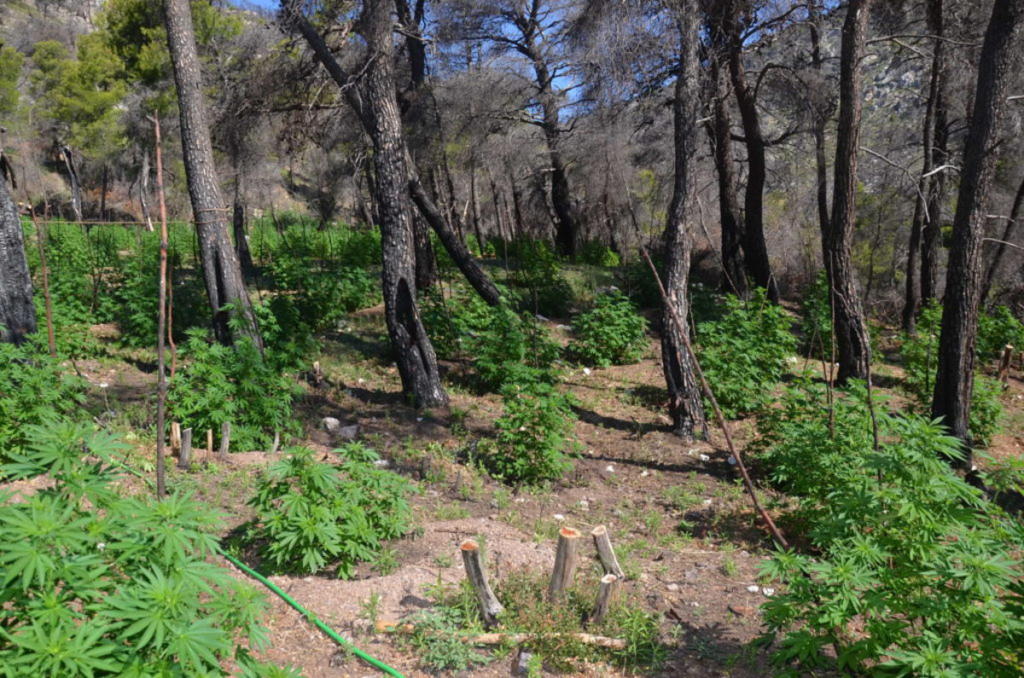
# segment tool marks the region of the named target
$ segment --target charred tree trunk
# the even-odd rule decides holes
[[[236,174],[232,214],[232,222],[236,253],[244,280],[249,281],[254,280],[256,271],[249,246],[246,231],[246,208],[242,197],[241,174],[236,170]]]
[[[183,155],[188,185],[200,248],[200,255],[207,292],[213,315],[213,328],[218,341],[229,345],[233,339],[230,320],[234,314],[241,335],[249,337],[262,349],[262,342],[227,226],[227,217],[216,173],[199,62],[194,34],[189,0],[165,0],[165,19],[169,48],[178,96]]]
[[[948,149],[948,123],[946,85],[948,79],[945,59],[944,20],[942,0],[929,0],[927,7],[927,23],[929,33],[935,36],[935,53],[943,58],[933,59],[935,83],[933,122],[933,141],[931,145],[931,168],[938,168],[948,163],[950,156]],[[938,267],[943,205],[945,201],[947,170],[943,170],[930,177],[927,210],[923,227],[922,237],[919,305],[938,297]]]
[[[779,297],[777,283],[772,273],[764,232],[764,213],[763,194],[767,175],[766,160],[766,145],[761,126],[755,93],[747,82],[743,61],[742,31],[738,15],[740,3],[730,0],[723,19],[729,36],[729,70],[741,118],[748,159],[748,173],[744,201],[745,222],[743,231],[746,266],[755,284],[765,289],[770,300],[777,304]]]
[[[816,200],[820,232],[824,238],[830,226],[830,219],[828,199],[828,172],[826,148],[826,129],[832,110],[829,97],[816,102],[813,112],[813,134],[815,146]],[[824,59],[821,52],[821,8],[817,0],[812,0],[809,4],[811,15],[810,28],[812,65],[819,74],[823,73]]]
[[[7,186],[6,178],[0,171],[0,342],[9,342],[19,344],[29,335],[36,331],[36,320],[31,276],[26,257],[23,232],[16,205]]]
[[[1024,178],[1018,187],[1009,216],[1001,236],[1000,242],[996,243],[996,249],[986,273],[982,292],[981,303],[984,304],[990,293],[994,282],[997,276],[1008,247],[1012,246],[1019,221],[1022,217],[1021,210],[1024,205]]]
[[[672,195],[664,233],[665,257],[665,290],[682,327],[677,327],[667,306],[663,309],[661,346],[663,368],[669,395],[669,411],[675,433],[685,438],[703,437],[708,434],[699,385],[683,333],[689,332],[688,278],[692,245],[689,223],[692,218],[693,189],[691,179],[691,159],[696,156],[697,125],[700,94],[697,47],[698,31],[696,0],[683,0],[677,10],[677,23],[680,34],[679,59],[673,102],[674,148],[674,174]]]
[[[426,290],[435,284],[438,275],[435,256],[429,233],[429,227],[419,214],[413,214],[412,219],[415,254],[415,274],[416,286],[418,290]]]
[[[59,144],[59,152],[67,171],[71,191],[72,209],[75,220],[79,222],[83,221],[81,190],[81,186],[77,169],[72,150],[67,145]]]
[[[727,103],[729,86],[727,70],[722,68],[725,57],[725,36],[720,23],[713,22],[709,27],[711,38],[711,52],[709,59],[713,86],[712,119],[708,126],[717,175],[721,229],[722,273],[722,288],[744,298],[749,294],[743,254],[743,227],[737,189],[736,174],[734,166],[730,116]]]
[[[861,112],[861,83],[860,62],[863,57],[868,16],[872,0],[851,0],[843,26],[840,71],[840,98],[831,223],[823,242],[824,262],[828,277],[839,365],[838,380],[843,383],[850,378],[867,379],[870,367],[870,345],[851,256],[852,239],[856,218],[857,155]]]
[[[942,38],[942,0],[927,0],[928,30],[934,37],[928,96],[923,124],[923,159],[909,241],[906,273],[905,300],[902,318],[904,331],[914,333],[921,297],[921,280],[919,276],[919,261],[923,231],[929,207],[929,197],[934,179],[930,172],[935,166],[936,114],[940,99],[940,84],[944,67],[945,42]]]
[[[143,220],[145,223],[146,230],[152,232],[154,229],[149,209],[149,184],[150,164],[148,151],[144,151],[139,176],[139,199]]]
[[[1015,32],[1024,19],[1024,4],[1019,0],[996,0],[982,46],[972,117],[965,145],[964,163],[953,227],[939,347],[938,366],[931,416],[943,420],[950,433],[965,442],[964,467],[971,469],[969,418],[974,377],[975,344],[982,291],[982,250],[985,222],[985,206],[995,170],[996,155],[992,152],[998,124],[1002,116],[1013,59],[1012,45]]]

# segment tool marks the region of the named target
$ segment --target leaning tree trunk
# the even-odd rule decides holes
[[[843,26],[840,69],[840,97],[831,225],[823,240],[823,255],[830,288],[830,301],[833,311],[833,326],[839,360],[838,381],[843,382],[851,378],[863,379],[868,377],[870,366],[870,344],[852,262],[852,238],[856,220],[856,204],[857,156],[861,111],[861,81],[860,64],[864,51],[866,30],[871,0],[851,0]]]
[[[916,318],[920,306],[921,284],[918,261],[920,257],[922,238],[933,178],[931,172],[935,165],[935,137],[936,115],[940,98],[940,86],[944,63],[945,42],[942,38],[942,0],[927,0],[928,30],[934,37],[928,96],[923,124],[923,159],[909,241],[905,285],[905,300],[902,318],[904,330],[911,333],[915,332]]]
[[[755,94],[747,82],[743,62],[743,47],[739,21],[736,14],[739,4],[733,3],[733,9],[727,19],[729,27],[729,69],[741,118],[748,158],[748,173],[744,201],[745,226],[743,230],[746,265],[756,285],[765,289],[771,302],[777,303],[779,299],[778,286],[771,269],[764,232],[764,188],[767,176],[766,159],[766,145],[763,135]]]
[[[23,232],[17,209],[2,172],[0,172],[0,342],[11,342],[19,344],[36,330],[36,321],[31,277],[25,253]]]
[[[692,356],[688,351],[685,335],[689,330],[688,279],[692,244],[688,221],[692,220],[693,192],[691,177],[691,160],[696,157],[697,124],[700,108],[700,92],[697,47],[697,0],[682,0],[677,10],[677,21],[680,34],[680,49],[673,104],[674,146],[674,170],[673,189],[664,234],[665,256],[665,287],[668,298],[682,327],[678,327],[668,306],[662,310],[662,363],[669,395],[669,410],[675,433],[686,438],[706,436],[707,427]]]
[[[743,227],[737,189],[736,175],[733,157],[731,122],[728,106],[729,85],[727,72],[723,67],[724,35],[719,23],[710,26],[712,52],[709,57],[713,86],[712,119],[707,126],[711,139],[718,184],[721,232],[722,288],[744,298],[749,294],[743,254]]]
[[[984,305],[990,293],[999,271],[1008,247],[1014,246],[1013,240],[1017,229],[1018,222],[1021,217],[1021,211],[1024,206],[1024,179],[1022,179],[1017,189],[1010,213],[999,241],[996,245],[996,251],[991,260],[984,279],[981,301]]]
[[[975,345],[982,290],[982,248],[985,231],[985,208],[995,169],[996,157],[992,152],[998,124],[1002,116],[1014,54],[1011,48],[1015,32],[1024,17],[1024,3],[1019,0],[996,0],[982,46],[971,124],[966,138],[963,169],[953,227],[939,347],[938,365],[931,416],[942,420],[953,435],[965,442],[964,467],[971,469],[969,418],[974,376]]]
[[[241,335],[249,337],[262,349],[262,341],[246,290],[239,262],[233,247],[227,225],[227,216],[217,177],[203,92],[202,78],[194,34],[189,0],[165,0],[165,19],[169,47],[177,91],[184,164],[200,248],[200,255],[207,292],[213,315],[213,328],[218,341],[228,345],[234,339],[230,321],[233,315]]]

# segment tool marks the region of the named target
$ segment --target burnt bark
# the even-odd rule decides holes
[[[727,50],[726,37],[720,23],[709,22],[710,48],[709,59],[712,85],[712,120],[707,124],[715,163],[718,188],[721,234],[722,288],[744,298],[749,294],[742,247],[744,230],[739,202],[733,152],[731,128],[731,118],[728,107],[729,79],[727,67],[723,68]]]
[[[932,130],[933,138],[931,145],[931,168],[937,168],[948,163],[950,156],[948,149],[948,99],[946,92],[948,77],[945,58],[944,19],[942,0],[929,0],[927,7],[927,27],[930,34],[936,36],[933,57],[933,75],[935,79],[934,106]],[[936,298],[938,294],[938,267],[943,205],[945,201],[948,170],[942,170],[931,177],[928,185],[927,208],[922,234],[919,305]]]
[[[996,243],[996,250],[992,258],[986,273],[982,292],[981,303],[984,304],[990,293],[1003,261],[1008,247],[1012,246],[1019,221],[1022,217],[1021,212],[1024,205],[1024,178],[1018,186],[1009,216],[1001,235],[1000,242]]]
[[[435,284],[438,276],[435,255],[429,235],[429,227],[419,214],[414,214],[412,219],[415,256],[415,277],[417,290],[426,290]]]
[[[834,176],[833,203],[830,227],[823,240],[824,262],[829,281],[830,297],[834,320],[833,326],[839,361],[838,380],[842,383],[851,378],[863,379],[868,377],[870,366],[870,344],[851,255],[853,230],[856,222],[856,207],[857,155],[861,114],[861,81],[860,62],[864,53],[866,28],[872,0],[851,0],[843,26],[840,69],[840,96]]]
[[[922,292],[922,284],[919,270],[923,233],[927,216],[932,225],[937,222],[931,218],[929,200],[935,179],[931,172],[935,166],[936,118],[941,96],[940,86],[944,70],[945,39],[943,40],[942,0],[928,0],[926,12],[929,33],[934,35],[931,68],[922,137],[923,147],[923,161],[909,239],[905,287],[905,297],[902,318],[903,329],[911,334],[915,331],[916,317],[920,307]],[[930,294],[933,286],[928,285]]]
[[[21,343],[37,329],[31,276],[26,257],[23,232],[16,205],[10,192],[5,177],[0,172],[0,342]]]
[[[683,327],[678,327],[668,306],[663,307],[661,348],[663,369],[669,394],[669,412],[675,433],[685,438],[707,437],[707,426],[692,356],[688,351],[684,333],[689,332],[688,282],[692,242],[689,223],[693,218],[694,197],[691,176],[691,161],[696,155],[700,91],[697,47],[698,39],[697,0],[682,0],[675,11],[680,36],[679,55],[673,99],[674,167],[672,195],[663,236],[665,248],[665,288],[668,300]]]
[[[965,442],[964,468],[971,469],[969,417],[971,406],[978,316],[982,293],[982,248],[985,231],[985,207],[995,171],[996,156],[993,151],[999,123],[1002,117],[1012,65],[1014,36],[1024,17],[1024,4],[1018,0],[995,0],[981,51],[973,110],[965,145],[964,162],[953,226],[939,348],[938,365],[931,416],[942,420],[950,433]]]
[[[81,222],[83,219],[81,189],[81,185],[77,168],[72,151],[67,145],[59,144],[59,153],[65,165],[71,190],[71,205],[75,220]]]
[[[249,246],[246,231],[246,209],[241,190],[241,175],[236,169],[236,174],[232,214],[232,226],[236,253],[244,280],[248,282],[255,279],[256,270]]]
[[[201,73],[194,33],[189,0],[165,0],[165,23],[177,92],[183,155],[189,192],[196,226],[205,285],[213,316],[213,327],[217,340],[224,344],[231,344],[234,339],[230,321],[234,316],[239,334],[248,337],[262,349],[262,341],[245,286],[239,262],[228,231],[226,210],[222,198],[215,167]]]
[[[745,221],[743,233],[746,266],[755,284],[765,289],[771,302],[777,303],[779,299],[778,286],[771,269],[764,232],[764,188],[767,176],[766,159],[766,145],[757,108],[756,94],[747,80],[743,62],[743,28],[739,18],[740,4],[737,0],[726,0],[721,7],[723,27],[728,34],[728,58],[730,75],[741,118],[748,161],[748,172],[744,198],[744,213]]]
[[[827,98],[818,99],[813,105],[812,116],[813,134],[815,150],[816,190],[816,201],[820,231],[823,237],[829,228],[830,220],[828,197],[828,172],[826,148],[826,127],[832,112],[831,99]],[[811,42],[811,58],[813,67],[820,75],[824,69],[824,59],[821,51],[822,9],[817,0],[811,0],[808,4],[810,15],[809,27]]]

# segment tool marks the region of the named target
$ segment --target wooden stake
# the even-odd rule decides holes
[[[570,638],[584,644],[597,646],[617,650],[623,650],[627,648],[626,640],[584,633],[484,633],[465,637],[465,641],[473,644],[484,645],[498,645],[506,643],[520,644],[535,640],[565,638]]]
[[[223,422],[221,428],[221,436],[219,452],[220,457],[226,459],[230,451],[230,446],[231,426],[230,422]]]
[[[206,434],[206,445],[207,459],[212,458],[213,452],[213,429],[207,429]]]
[[[613,575],[618,579],[625,579],[625,575],[617,559],[614,549],[610,540],[610,536],[606,526],[600,525],[593,529],[591,534],[601,563],[605,573]]]
[[[188,470],[190,466],[192,453],[192,434],[193,432],[191,428],[186,428],[181,431],[181,436],[178,467],[184,470]]]
[[[600,623],[606,615],[615,592],[617,590],[619,578],[612,574],[606,574],[601,578],[599,591],[594,610],[591,615],[589,621],[592,623]]]
[[[1015,350],[1014,346],[1007,344],[1004,348],[999,364],[998,375],[998,379],[1005,388],[1008,384],[1008,382],[1013,355]]]
[[[579,531],[568,527],[564,527],[560,530],[556,553],[556,557],[548,592],[548,601],[556,601],[572,583],[577,561],[577,546],[581,535]]]
[[[160,235],[160,242],[158,292],[158,316],[157,339],[158,369],[157,406],[157,455],[156,464],[157,496],[160,500],[166,495],[165,476],[165,452],[164,447],[166,404],[168,386],[165,365],[165,335],[167,327],[167,304],[168,230],[167,213],[164,194],[160,119],[154,114],[152,121],[154,126],[157,173],[157,184],[159,193]]]
[[[467,577],[476,592],[485,626],[492,627],[497,623],[497,618],[505,610],[488,584],[481,557],[479,544],[473,540],[465,540],[460,546]]]

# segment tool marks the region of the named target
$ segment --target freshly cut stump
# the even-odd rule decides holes
[[[625,575],[617,559],[614,549],[612,545],[607,527],[604,525],[598,525],[591,533],[601,563],[605,573],[614,575],[617,579],[621,580],[625,579]]]
[[[497,622],[497,618],[504,610],[488,583],[481,557],[479,544],[473,540],[465,540],[460,546],[467,577],[476,593],[484,623],[488,628],[493,627]]]
[[[573,528],[564,527],[560,530],[556,553],[556,557],[548,592],[548,599],[553,602],[564,594],[565,590],[571,586],[577,562],[577,549],[581,533]]]

